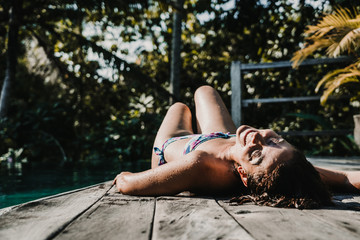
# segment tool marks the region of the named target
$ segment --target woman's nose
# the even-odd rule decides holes
[[[268,137],[274,135],[274,131],[273,131],[269,129],[264,129],[266,130],[260,130],[261,132],[261,136],[262,134],[263,138],[267,138]]]
[[[264,142],[264,138],[260,132],[255,132],[253,135],[253,136],[250,142],[251,142],[251,144],[255,145],[259,144],[263,144]]]

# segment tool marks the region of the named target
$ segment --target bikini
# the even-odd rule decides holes
[[[186,143],[186,144],[184,148],[183,155],[185,155],[191,152],[197,148],[201,143],[214,139],[220,138],[227,139],[236,136],[236,134],[225,133],[221,132],[214,132],[216,133],[204,134],[197,134],[182,136],[170,138],[171,139],[166,140],[161,149],[154,147],[154,150],[155,154],[159,156],[159,166],[165,164],[166,162],[164,155],[164,151],[167,146],[172,143],[179,140],[192,138]]]

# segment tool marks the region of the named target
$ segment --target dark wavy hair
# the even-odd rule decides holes
[[[262,205],[276,207],[292,208],[305,209],[318,208],[322,206],[329,206],[333,205],[329,191],[321,179],[319,174],[310,162],[309,163],[303,153],[296,149],[294,149],[292,158],[285,162],[280,164],[270,173],[261,172],[248,176],[247,189],[248,187],[248,194],[231,199],[231,202],[235,202],[241,204],[248,202],[252,202],[258,205]]]

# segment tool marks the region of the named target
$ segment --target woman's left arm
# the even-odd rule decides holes
[[[349,184],[353,186],[360,191],[360,171],[350,171],[346,172],[346,173],[348,180]]]
[[[356,192],[360,191],[360,171],[347,171],[333,170],[317,167],[314,168],[319,172],[321,178],[325,184],[329,186],[330,189],[337,191],[345,191]]]

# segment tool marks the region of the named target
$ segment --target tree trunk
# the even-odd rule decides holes
[[[182,12],[183,8],[184,0],[176,0],[174,9],[173,20],[172,44],[171,49],[171,57],[170,80],[170,92],[172,96],[169,103],[173,103],[179,99],[180,80],[181,60],[180,56],[181,50],[181,36],[182,30],[181,32]]]
[[[3,118],[7,116],[7,112],[9,104],[10,97],[12,86],[14,82],[17,62],[17,51],[19,23],[19,19],[22,2],[22,0],[13,0],[13,4],[11,8],[10,7],[9,24],[7,51],[6,62],[7,64],[4,81],[1,92],[0,105],[0,118]]]

